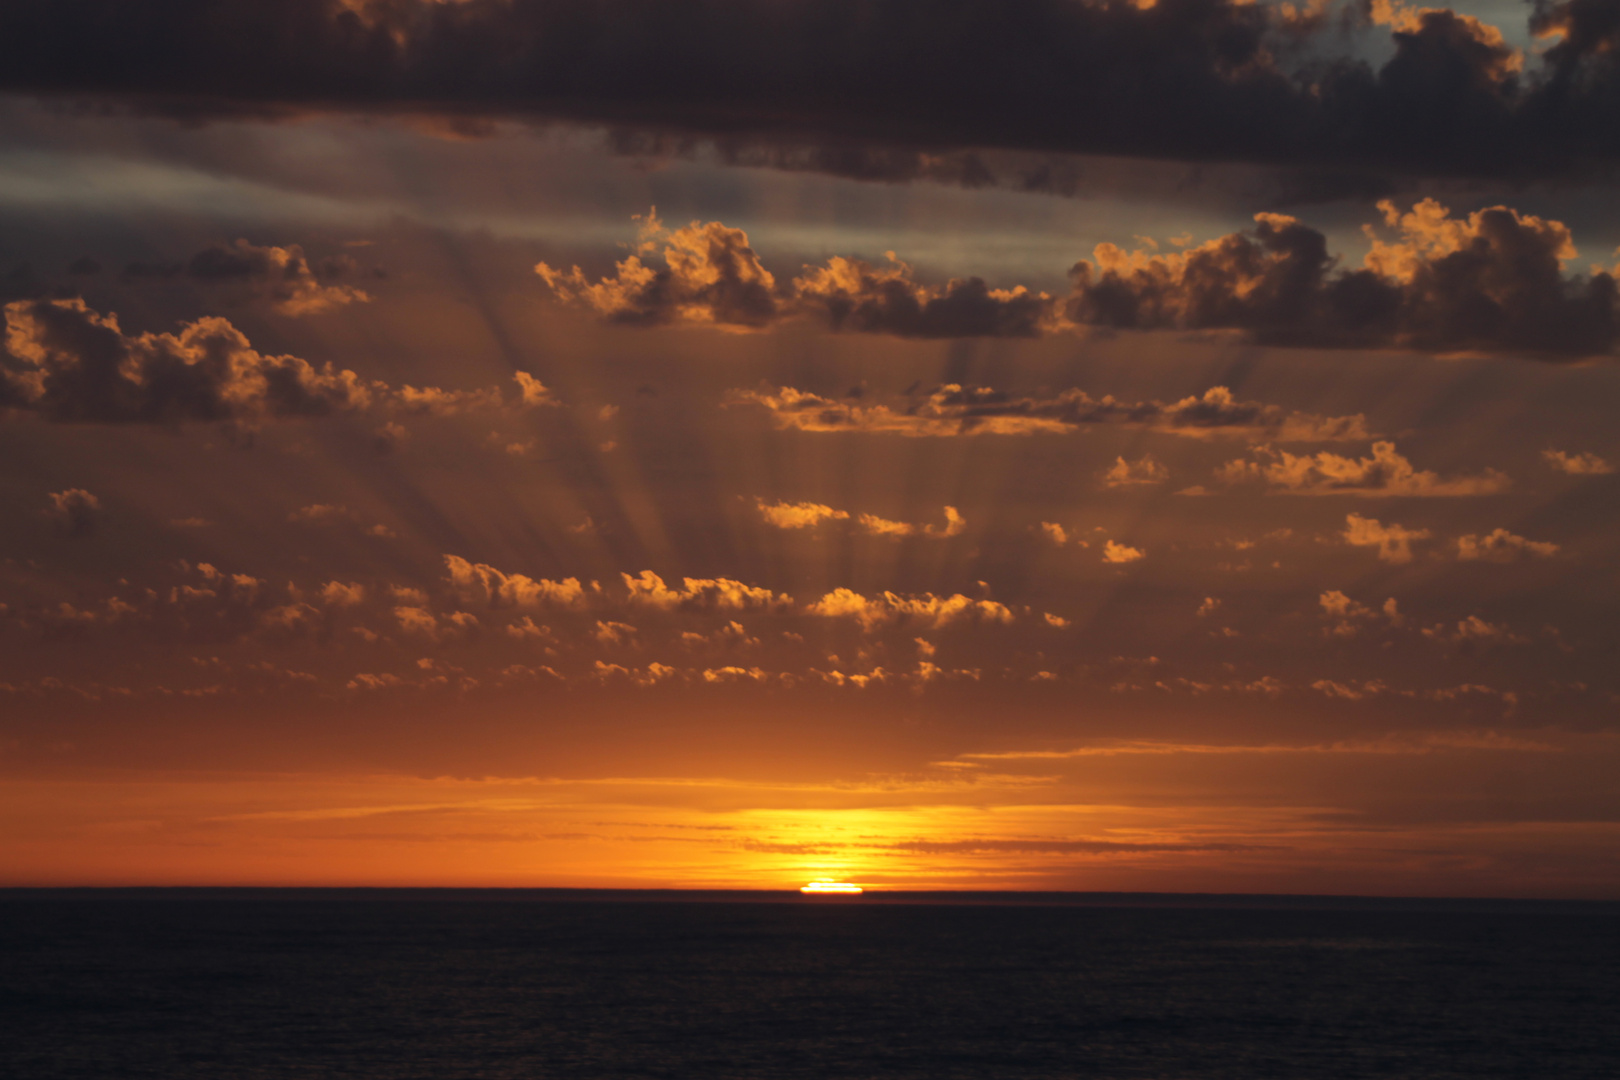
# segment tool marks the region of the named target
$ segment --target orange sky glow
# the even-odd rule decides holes
[[[1218,131],[1219,151],[1168,115],[1047,127],[1042,109],[987,127],[964,100],[934,115],[903,97],[867,113],[772,70],[733,113],[696,91],[513,84],[511,100],[459,96],[434,82],[430,34],[498,32],[527,8],[470,0],[448,16],[401,5],[306,4],[396,62],[409,102],[328,86],[142,84],[136,75],[17,70],[0,101],[0,885],[344,885],[794,889],[821,879],[886,890],[1055,890],[1620,897],[1620,629],[1620,308],[1613,277],[1620,240],[1599,147],[1511,124],[1480,147],[1397,133],[1286,141],[1323,96],[1289,49],[1319,32],[1317,6],[1214,5],[1269,46],[1187,83],[1240,95],[1197,122],[1274,106],[1273,126]],[[1490,13],[1346,6],[1346,45],[1393,96],[1414,48],[1464,49],[1474,89],[1522,120],[1572,48],[1568,13],[1498,30]],[[1179,15],[1160,6],[1072,4],[1085,34],[1130,34]],[[989,113],[1004,79],[973,85]]]

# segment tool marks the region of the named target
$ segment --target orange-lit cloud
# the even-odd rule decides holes
[[[1398,452],[1393,442],[1375,442],[1368,457],[1353,458],[1325,451],[1312,455],[1295,455],[1286,451],[1264,448],[1257,450],[1254,458],[1233,460],[1217,471],[1218,478],[1229,485],[1262,480],[1273,492],[1298,495],[1344,494],[1368,496],[1469,496],[1499,494],[1512,484],[1508,476],[1491,468],[1478,475],[1446,479],[1431,471],[1419,470]]]

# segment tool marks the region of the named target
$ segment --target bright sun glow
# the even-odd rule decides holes
[[[816,895],[828,894],[839,895],[853,895],[862,893],[862,887],[849,883],[827,880],[818,880],[808,883],[800,889],[801,893]]]

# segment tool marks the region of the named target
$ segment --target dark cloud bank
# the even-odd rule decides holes
[[[1620,337],[1620,303],[1613,271],[1595,267],[1585,274],[1567,267],[1578,255],[1569,230],[1561,223],[1498,206],[1455,217],[1434,200],[1422,200],[1406,211],[1382,202],[1383,228],[1367,230],[1373,248],[1358,268],[1331,254],[1324,234],[1289,216],[1262,213],[1252,228],[1179,250],[1127,250],[1105,243],[1070,269],[1071,290],[1059,297],[1020,288],[992,289],[980,278],[956,279],[938,287],[919,283],[903,261],[880,266],[838,256],[791,279],[780,279],[765,267],[743,231],[714,222],[654,233],[608,277],[592,281],[576,267],[566,272],[541,262],[535,270],[559,298],[629,327],[691,324],[758,329],[798,318],[835,330],[923,338],[990,337],[1032,338],[1084,328],[1233,332],[1261,344],[1318,348],[1406,349],[1436,353],[1504,354],[1558,360],[1612,356]]]
[[[881,175],[927,175],[916,156],[864,152],[861,147],[992,148],[1482,176],[1549,175],[1614,163],[1620,153],[1620,6],[1615,0],[1542,1],[1530,12],[1531,27],[1556,42],[1540,57],[1520,57],[1493,28],[1449,11],[1381,6],[1377,21],[1390,28],[1394,55],[1380,67],[1346,56],[1345,26],[1369,26],[1374,10],[1353,5],[1327,14],[1225,0],[1162,0],[1144,9],[1119,0],[558,0],[182,0],[11,0],[0,8],[0,88],[13,92],[82,96],[200,117],[323,109],[391,110],[564,119],[712,136],[745,161],[756,138],[815,146],[808,167]],[[987,180],[971,161],[938,166],[961,183]]]

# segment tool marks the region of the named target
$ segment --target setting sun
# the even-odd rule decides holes
[[[863,889],[858,885],[842,882],[821,880],[808,883],[800,889],[801,893],[813,895],[857,895],[862,893]]]

